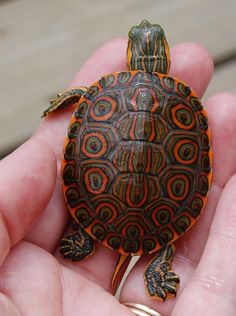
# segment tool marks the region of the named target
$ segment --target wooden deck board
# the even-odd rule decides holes
[[[160,23],[165,29],[170,45],[184,41],[193,41],[198,42],[205,46],[216,60],[222,60],[225,56],[236,53],[235,21],[236,13],[236,0],[199,0],[195,1],[181,0],[177,1],[173,0],[126,0],[120,1],[98,0],[68,0],[65,5],[64,0],[42,0],[36,1],[24,0],[0,3],[0,93],[1,97],[0,108],[0,154],[26,139],[40,122],[40,115],[52,96],[63,89],[90,54],[105,41],[118,36],[125,36],[131,25],[139,23],[143,18]],[[207,94],[212,94],[219,90],[228,90],[236,93],[235,83],[235,63],[231,61],[230,66],[220,67],[216,74]]]

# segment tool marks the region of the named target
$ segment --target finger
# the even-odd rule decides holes
[[[13,248],[0,269],[0,290],[10,297],[13,302],[17,307],[22,315],[26,316],[31,315],[62,315],[62,299],[63,295],[62,290],[61,277],[60,268],[56,260],[50,254],[38,247],[27,242],[21,241],[18,245]]]
[[[50,254],[38,247],[26,242],[22,242],[13,248],[10,254],[0,269],[1,278],[0,279],[0,290],[10,297],[19,310],[21,314],[25,316],[38,315],[58,315],[69,316],[78,315],[85,316],[96,315],[98,316],[111,315],[132,316],[133,314],[123,306],[111,295],[106,292],[100,286],[96,285],[74,272],[64,267],[60,267],[57,261]]]
[[[94,255],[83,262],[77,264],[73,264],[73,268],[77,271],[80,272],[82,266],[86,268],[86,275],[94,280],[96,280],[104,285],[110,284],[111,279],[114,268],[115,260],[114,261],[115,256],[113,253],[108,251],[106,256],[99,254],[102,248],[100,245]],[[210,79],[212,68],[212,63],[211,59],[206,59],[206,53],[204,49],[202,51],[202,58],[197,55],[200,54],[201,56],[201,48],[197,45],[190,45],[188,44],[185,51],[185,54],[189,54],[192,56],[197,56],[197,61],[192,58],[188,58],[186,59],[189,63],[184,70],[188,70],[192,75],[188,77],[192,80],[188,84],[197,86],[195,81],[200,79],[193,75],[195,71],[195,67],[196,61],[198,64],[198,68],[208,69],[207,75],[208,77],[204,79],[207,84]],[[178,49],[175,48],[172,55],[172,59],[174,60],[172,68],[172,74],[175,75],[175,65],[179,63],[174,59],[180,59],[183,57],[178,53]],[[105,271],[100,271],[97,274],[97,264],[98,260],[103,266],[110,267]],[[100,55],[102,56],[97,56],[98,60],[102,60],[104,57],[107,61],[110,55],[108,51],[108,56]],[[72,266],[70,262],[66,260],[65,264],[71,268]],[[200,87],[198,93],[202,93],[204,89],[203,85],[201,89]],[[198,54],[192,54],[195,49],[198,51]],[[182,79],[180,73],[178,73],[180,81]],[[59,254],[58,259],[62,260]],[[175,57],[175,49],[177,53]],[[109,288],[105,287],[109,290],[111,290],[109,286]],[[101,54],[104,54],[105,49]]]
[[[214,68],[213,61],[207,50],[200,45],[195,43],[184,43],[175,45],[171,51],[171,65],[170,74],[180,80],[184,82],[188,85],[195,91],[199,98],[201,98],[207,87],[211,79],[213,72]]]
[[[9,250],[10,246],[16,244],[26,233],[37,219],[48,203],[54,188],[56,175],[55,161],[55,157],[49,146],[45,143],[41,141],[28,141],[14,152],[0,162],[0,216],[0,262],[2,262]]]
[[[192,276],[190,281],[182,293],[174,310],[173,316],[196,315],[212,315],[216,316],[225,315],[231,316],[235,315],[235,311],[236,301],[235,297],[236,285],[235,281],[236,275],[236,268],[235,264],[236,260],[236,214],[235,210],[236,200],[236,176],[233,176],[226,186],[219,201],[214,219],[210,231],[209,237],[201,259],[197,268]]]

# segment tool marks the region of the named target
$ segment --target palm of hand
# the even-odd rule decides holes
[[[63,260],[58,251],[58,243],[68,223],[69,217],[61,191],[60,167],[61,149],[71,112],[67,110],[59,112],[43,122],[31,139],[1,162],[0,209],[0,260],[3,264],[0,269],[0,309],[3,315],[69,315],[134,315],[112,296],[111,278],[118,255],[97,244],[95,254],[84,261],[76,264]],[[212,97],[205,103],[209,116],[210,125],[213,135],[214,165],[214,178],[206,210],[192,230],[177,242],[177,251],[172,268],[181,276],[181,285],[177,299],[168,301],[164,304],[150,300],[145,293],[142,274],[151,256],[143,257],[131,272],[121,293],[121,300],[138,302],[149,306],[157,310],[163,315],[234,315],[236,311],[234,293],[236,286],[234,279],[236,275],[235,261],[236,213],[234,209],[235,201],[236,180],[233,175],[236,170],[236,144],[235,140],[236,124],[236,96],[224,93]],[[212,75],[212,62],[205,50],[194,44],[181,44],[172,49],[172,62],[171,75],[189,84],[200,97],[203,93]],[[88,86],[104,73],[124,69],[126,40],[119,39],[109,43],[99,50],[89,59],[75,79],[72,85],[81,85]],[[96,62],[96,67],[93,74],[89,73]]]

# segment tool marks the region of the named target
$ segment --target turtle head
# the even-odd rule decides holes
[[[170,64],[169,46],[166,40],[164,32],[160,25],[156,24],[151,25],[148,21],[144,20],[140,24],[139,26],[133,26],[129,32],[128,36],[129,36],[127,52],[127,61],[129,70],[140,70],[151,73],[156,72],[160,73],[167,74],[169,70]]]

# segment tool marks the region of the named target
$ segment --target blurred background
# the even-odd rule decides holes
[[[214,58],[215,66],[215,75],[204,97],[205,98],[217,92],[222,91],[236,92],[236,0],[121,0],[117,1],[105,0],[0,0],[0,158],[10,152],[29,137],[40,122],[40,115],[48,105],[51,98],[64,89],[87,58],[101,45],[108,40],[117,37],[126,36],[131,26],[137,24],[143,19],[147,19],[151,22],[161,24],[165,31],[170,46],[180,42],[192,41],[200,43],[206,47]]]

